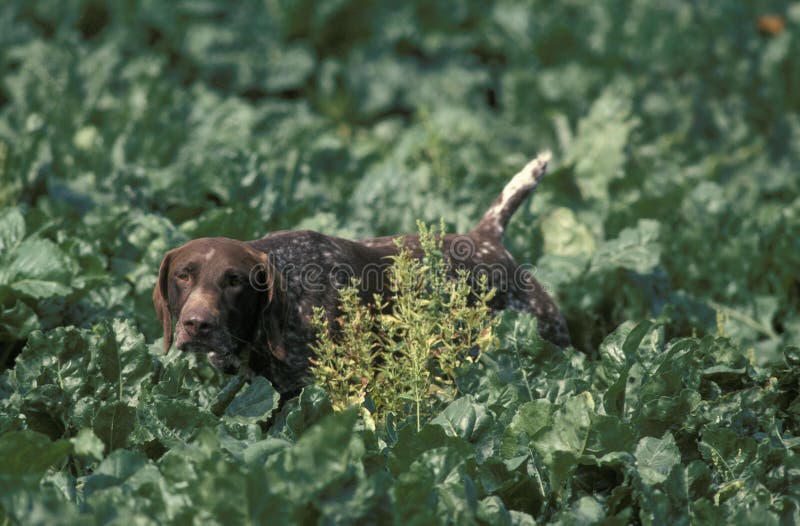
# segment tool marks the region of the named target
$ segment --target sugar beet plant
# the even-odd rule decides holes
[[[420,429],[424,418],[457,396],[456,372],[466,362],[473,363],[480,353],[490,348],[495,341],[496,320],[490,316],[489,302],[495,293],[486,287],[485,277],[478,279],[478,293],[469,286],[469,273],[460,270],[453,274],[442,250],[443,222],[440,228],[441,236],[420,221],[418,227],[424,256],[418,260],[406,249],[401,250],[388,270],[389,300],[375,294],[373,303],[367,305],[360,301],[358,280],[341,291],[341,315],[335,320],[328,320],[321,308],[317,310],[313,321],[319,335],[312,372],[316,382],[328,391],[334,409],[341,410],[355,404],[363,404],[381,420],[388,412],[400,416],[411,415]],[[402,238],[395,241],[402,248]]]
[[[800,3],[782,1],[501,0],[285,2],[276,0],[147,2],[2,0],[0,15],[0,524],[429,524],[481,526],[608,524],[800,524],[800,89]],[[519,260],[533,264],[566,318],[574,348],[560,349],[538,339],[535,317],[505,310],[498,316],[497,345],[470,366],[456,365],[486,332],[468,331],[449,281],[435,281],[438,254],[417,262],[401,255],[392,271],[398,296],[391,308],[362,309],[351,289],[341,291],[344,308],[336,332],[319,340],[318,384],[283,402],[267,380],[222,377],[200,354],[164,352],[151,298],[163,254],[190,239],[216,235],[249,240],[280,229],[309,229],[353,239],[414,231],[416,218],[431,223],[444,216],[450,232],[466,232],[530,151],[552,149],[554,159],[545,181],[508,227],[504,243]],[[412,266],[418,281],[401,279]]]

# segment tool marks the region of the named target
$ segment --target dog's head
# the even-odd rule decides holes
[[[275,270],[267,255],[254,249],[245,243],[227,238],[200,238],[167,253],[162,262],[153,295],[155,309],[163,326],[165,353],[174,342],[181,351],[206,353],[213,365],[226,373],[234,373],[239,369],[241,352],[248,346],[273,353],[278,359],[284,355],[280,333],[283,291],[279,274]]]

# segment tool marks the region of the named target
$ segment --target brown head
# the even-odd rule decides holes
[[[165,353],[174,342],[181,351],[207,353],[212,364],[226,373],[233,373],[239,368],[241,351],[250,344],[258,350],[269,351],[278,356],[284,353],[281,343],[279,318],[282,307],[282,291],[280,278],[265,253],[257,251],[245,243],[227,238],[201,238],[190,242],[167,253],[162,262],[153,295],[155,309],[163,326]]]

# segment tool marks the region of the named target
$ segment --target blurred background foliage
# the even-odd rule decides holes
[[[359,237],[414,231],[416,218],[435,223],[442,216],[452,232],[468,230],[512,174],[540,149],[552,148],[556,163],[535,196],[514,219],[506,242],[519,261],[533,262],[566,314],[576,346],[592,356],[601,340],[624,320],[660,316],[670,336],[725,332],[767,359],[783,344],[798,341],[800,289],[800,118],[800,3],[773,1],[471,1],[263,0],[259,1],[5,0],[0,8],[0,356],[5,368],[33,330],[71,324],[86,326],[111,316],[131,318],[150,341],[159,335],[149,298],[163,252],[195,236],[221,235],[248,240],[278,229],[311,228],[335,235]]]

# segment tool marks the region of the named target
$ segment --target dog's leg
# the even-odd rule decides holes
[[[566,322],[561,313],[545,289],[532,275],[526,268],[518,267],[511,285],[509,293],[507,307],[517,311],[530,313],[537,317],[538,325],[538,332],[542,338],[561,347],[567,347],[571,345],[571,341]]]

